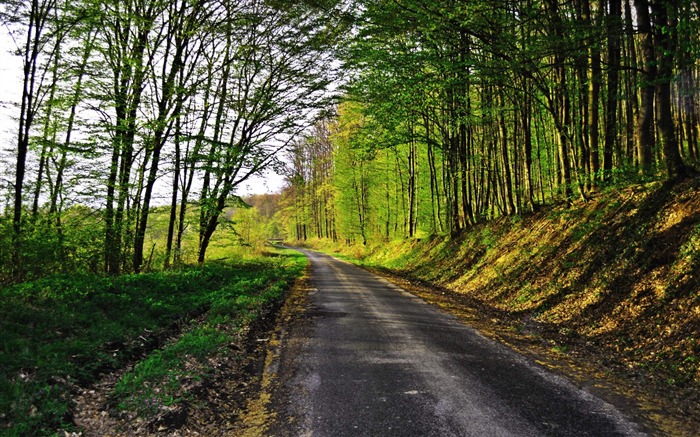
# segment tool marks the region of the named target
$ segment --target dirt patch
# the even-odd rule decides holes
[[[131,413],[117,412],[111,405],[110,394],[120,377],[132,367],[128,367],[105,375],[100,382],[89,387],[76,388],[74,400],[74,420],[82,432],[67,434],[73,436],[95,436],[146,435],[179,436],[200,435],[221,436],[225,435],[238,436],[239,423],[248,407],[248,399],[254,397],[260,390],[266,350],[282,301],[264,307],[257,319],[237,333],[238,340],[228,346],[230,352],[210,358],[206,364],[207,368],[201,378],[193,379],[185,384],[188,394],[187,399],[170,407],[160,408],[156,414],[143,418]],[[202,364],[192,360],[192,369],[200,370]],[[161,338],[157,344],[165,343],[166,339]]]
[[[293,364],[306,345],[303,340],[308,337],[305,333],[311,326],[311,319],[308,313],[308,294],[314,292],[308,270],[306,274],[298,280],[280,311],[275,329],[271,334],[266,354],[265,365],[259,390],[249,399],[246,413],[238,424],[236,435],[255,437],[263,435],[286,436],[298,435],[293,431],[299,428],[299,421],[302,416],[301,412],[291,410],[295,403],[290,400],[300,394],[289,391],[290,382],[295,376]]]

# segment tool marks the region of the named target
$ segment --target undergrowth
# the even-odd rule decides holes
[[[145,415],[159,406],[178,402],[186,393],[187,382],[202,375],[188,373],[192,359],[203,363],[211,354],[226,353],[227,346],[241,328],[257,316],[262,307],[282,297],[284,291],[303,270],[305,258],[287,251],[283,256],[263,258],[227,264],[215,263],[174,271],[112,277],[89,275],[59,275],[0,289],[0,433],[8,435],[49,435],[60,429],[72,429],[71,398],[78,388],[88,386],[104,374],[141,359],[131,372],[126,373],[116,387],[113,397],[120,408],[137,410]],[[162,344],[163,339],[174,336],[177,340]]]

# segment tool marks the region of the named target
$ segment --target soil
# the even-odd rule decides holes
[[[290,436],[290,430],[298,429],[296,423],[302,416],[301,412],[295,411],[290,406],[300,404],[291,401],[291,397],[300,394],[281,388],[290,386],[289,382],[295,377],[293,364],[304,348],[303,339],[308,337],[306,333],[312,326],[309,308],[308,295],[315,292],[310,282],[308,269],[306,274],[296,283],[280,312],[275,329],[268,344],[266,360],[259,391],[250,398],[248,412],[244,416],[237,429],[239,436],[259,437],[263,435],[276,436]]]
[[[138,435],[159,436],[188,436],[195,435],[218,436],[239,436],[241,425],[250,409],[249,400],[255,398],[261,389],[261,377],[265,368],[267,349],[275,330],[277,317],[283,301],[265,308],[257,319],[241,331],[237,341],[229,346],[230,352],[210,358],[207,364],[209,369],[201,379],[191,381],[186,388],[189,394],[186,400],[171,407],[163,408],[156,414],[146,418],[140,418],[134,413],[116,412],[111,405],[109,395],[120,377],[133,366],[106,374],[100,382],[88,387],[74,388],[73,409],[73,421],[82,431],[64,434],[71,437],[86,436],[134,436]],[[157,344],[165,343],[168,338],[160,338]],[[193,362],[187,365],[202,366]],[[139,360],[135,357],[134,364]]]

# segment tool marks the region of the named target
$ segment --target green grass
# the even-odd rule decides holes
[[[123,408],[134,408],[144,414],[161,404],[177,403],[182,380],[198,376],[187,374],[186,360],[204,361],[209,354],[223,353],[237,330],[256,317],[262,307],[283,295],[284,291],[302,271],[307,261],[299,254],[286,252],[281,256],[243,261],[232,264],[215,263],[173,271],[109,278],[92,275],[61,275],[0,289],[0,435],[48,435],[59,429],[70,429],[70,397],[76,386],[86,386],[96,381],[101,374],[119,368],[153,346],[155,341],[166,333],[182,332],[178,339],[151,353],[119,382],[113,396]],[[166,387],[158,391],[158,397],[144,388]]]

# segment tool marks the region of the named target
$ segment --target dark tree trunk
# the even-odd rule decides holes
[[[607,49],[608,57],[606,111],[605,116],[605,135],[603,153],[603,174],[604,180],[608,180],[612,177],[614,151],[617,145],[617,105],[619,97],[619,68],[621,47],[620,45],[622,28],[621,11],[621,4],[620,0],[609,0],[609,14],[606,27],[607,31]]]
[[[675,40],[677,36],[676,31],[678,4],[677,0],[653,1],[652,8],[656,24],[656,30],[655,34],[659,67],[659,74],[657,82],[657,96],[659,105],[658,112],[658,123],[660,132],[663,138],[663,149],[667,176],[670,180],[683,178],[690,173],[690,168],[685,165],[681,157],[671,103],[671,82],[673,78],[674,61],[677,45]]]
[[[653,126],[654,114],[654,100],[656,72],[656,64],[648,0],[635,0],[635,5],[643,64],[643,72],[641,76],[641,105],[638,117],[636,134],[638,163],[643,174],[650,173],[653,162],[654,132]]]

